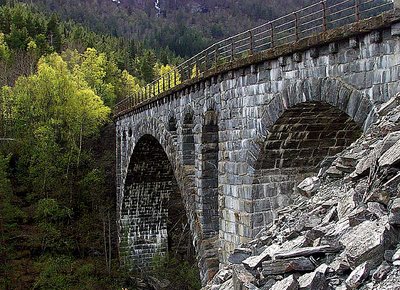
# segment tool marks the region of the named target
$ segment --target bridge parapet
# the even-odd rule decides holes
[[[394,8],[400,8],[399,0],[390,1],[386,0],[354,0],[332,1],[322,0],[304,8],[273,20],[254,28],[223,40],[212,45],[161,76],[147,85],[139,92],[120,101],[116,106],[114,112],[116,117],[124,114],[135,108],[143,106],[149,102],[163,97],[212,75],[216,75],[226,68],[230,69],[242,66],[248,58],[252,64],[256,58],[260,62],[266,58],[282,56],[288,53],[287,49],[288,45],[298,50],[306,48],[302,43],[311,36],[322,34],[334,29],[369,18],[378,16],[385,12],[392,12]],[[310,41],[306,46],[320,45],[322,41],[327,39],[325,35],[319,39],[319,43],[314,44]],[[375,23],[375,26],[383,24],[391,20],[389,13],[381,23]],[[346,31],[343,36],[348,35],[350,31]],[[354,32],[360,33],[359,29]]]

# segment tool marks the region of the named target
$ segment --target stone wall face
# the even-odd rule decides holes
[[[220,262],[225,262],[228,254],[235,246],[252,238],[260,228],[273,220],[276,209],[290,201],[294,186],[299,178],[313,173],[313,168],[324,157],[336,153],[357,137],[358,132],[365,130],[374,121],[376,108],[400,90],[400,42],[394,24],[392,28],[388,28],[306,50],[224,73],[199,82],[178,92],[148,104],[117,119],[118,205],[120,212],[124,207],[123,203],[136,193],[125,191],[131,186],[127,177],[129,164],[135,161],[131,157],[138,141],[145,133],[153,136],[164,150],[173,170],[184,203],[204,282],[210,278]],[[170,123],[171,115],[176,119],[176,128],[171,129]],[[217,122],[213,123],[212,118],[216,118]],[[216,224],[216,212],[219,220]]]

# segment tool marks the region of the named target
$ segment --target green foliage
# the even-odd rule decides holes
[[[166,255],[158,255],[153,258],[152,263],[152,275],[159,279],[165,279],[171,282],[170,288],[173,289],[192,290],[201,288],[201,282],[200,282],[198,269],[196,265],[191,265],[186,261],[182,261],[168,254]]]
[[[58,16],[54,14],[50,17],[38,12],[33,5],[17,4],[0,6],[0,31],[3,35],[4,40],[0,39],[0,60],[12,60],[7,63],[12,69],[7,69],[7,73],[12,75],[3,84],[12,84],[21,75],[27,75],[31,73],[32,69],[28,72],[22,68],[27,66],[26,61],[19,54],[27,54],[32,60],[28,59],[32,67],[39,57],[45,54],[66,50],[84,52],[84,56],[81,56],[81,70],[87,69],[84,73],[86,80],[94,91],[101,96],[107,105],[112,106],[116,98],[122,98],[127,96],[119,94],[121,92],[117,86],[122,71],[126,71],[136,76],[140,84],[151,82],[154,78],[153,67],[156,62],[169,63],[175,63],[179,61],[169,49],[158,49],[156,54],[154,50],[145,48],[142,42],[130,40],[109,35],[99,35],[71,21],[65,22],[60,21]],[[103,83],[98,83],[99,79]]]
[[[9,157],[5,158],[0,152],[0,289],[7,289],[11,287],[9,273],[13,270],[10,269],[8,261],[12,256],[14,249],[12,239],[18,232],[18,224],[22,221],[26,219],[26,215],[20,208],[16,206],[15,197],[13,193],[8,171]]]
[[[60,176],[67,176],[73,163],[78,166],[81,158],[82,144],[84,139],[98,132],[100,126],[108,120],[110,110],[89,86],[85,79],[83,79],[79,70],[70,71],[65,61],[57,54],[52,54],[39,60],[37,73],[31,76],[19,78],[14,87],[3,90],[3,97],[13,100],[14,105],[13,112],[15,136],[21,140],[20,144],[22,148],[21,159],[28,170],[28,175],[32,183],[34,192],[47,196],[47,193],[60,186]]]
[[[43,222],[52,222],[56,223],[61,222],[66,218],[70,218],[72,214],[72,210],[65,207],[60,206],[58,202],[54,199],[50,198],[45,198],[47,199],[43,199],[39,200],[35,213],[35,217],[38,221]]]
[[[10,51],[6,42],[5,41],[5,37],[3,33],[0,33],[0,60],[5,60],[5,61],[9,60],[10,56]]]
[[[101,284],[96,279],[94,276],[95,272],[95,266],[93,263],[89,262],[84,263],[69,256],[50,256],[48,255],[41,258],[39,262],[35,264],[40,273],[39,276],[34,285],[34,289],[52,290],[53,289],[61,290],[80,289],[99,289]]]
[[[157,93],[158,91],[158,87],[160,92],[161,93],[170,89],[174,87],[176,81],[176,85],[179,85],[181,82],[181,78],[180,74],[176,71],[174,67],[169,65],[164,65],[157,63],[154,67],[154,74],[156,78],[160,78],[155,85],[157,88]],[[159,77],[164,76],[161,78]]]

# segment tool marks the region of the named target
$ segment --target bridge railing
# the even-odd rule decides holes
[[[126,98],[116,104],[114,112],[115,116],[122,115],[137,106],[149,99],[156,97],[162,93],[180,84],[192,79],[197,78],[223,64],[230,63],[242,58],[264,51],[277,46],[294,42],[312,35],[378,15],[382,13],[393,9],[393,2],[389,0],[324,0],[311,5],[236,35],[215,43],[145,86],[141,91],[134,95]]]

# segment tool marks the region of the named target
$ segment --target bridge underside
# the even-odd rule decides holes
[[[275,210],[289,204],[291,199],[296,191],[296,185],[306,177],[317,174],[322,161],[329,156],[334,156],[355,141],[362,133],[360,126],[353,121],[349,116],[338,109],[328,104],[320,102],[307,102],[295,106],[285,111],[269,131],[266,141],[257,164],[256,172],[253,184],[253,208],[254,214],[252,224],[253,236],[269,223],[273,221]]]
[[[186,260],[191,262],[195,261],[188,222],[181,196],[171,165],[163,149],[156,139],[150,135],[146,135],[138,141],[131,158],[124,190],[125,194],[122,204],[121,219],[121,231],[120,235],[122,240],[120,250],[126,264],[134,263],[133,266],[143,270],[148,269],[154,256],[168,253],[179,259]]]

